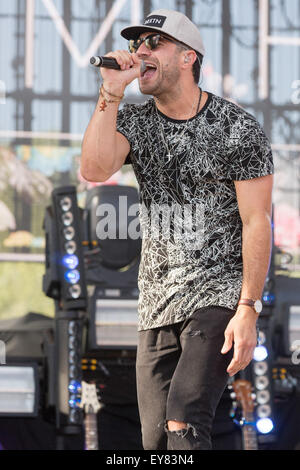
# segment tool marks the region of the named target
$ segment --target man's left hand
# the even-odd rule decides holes
[[[224,333],[225,339],[221,352],[222,354],[226,354],[233,346],[234,349],[233,357],[227,369],[228,374],[232,376],[241,370],[245,369],[251,361],[253,357],[254,350],[257,344],[257,331],[256,327],[257,315],[251,307],[247,306],[239,306],[235,314],[228,324]]]

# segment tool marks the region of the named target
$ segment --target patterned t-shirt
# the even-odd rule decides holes
[[[172,324],[185,320],[198,308],[213,305],[235,309],[239,299],[242,283],[242,224],[239,212],[234,181],[251,179],[274,173],[272,153],[269,142],[258,121],[250,114],[237,105],[209,92],[208,99],[199,113],[187,122],[169,118],[157,110],[153,97],[141,105],[125,104],[118,114],[117,128],[129,141],[131,150],[125,163],[131,163],[139,185],[139,214],[142,233],[142,248],[138,279],[139,294],[138,307],[138,331]]]

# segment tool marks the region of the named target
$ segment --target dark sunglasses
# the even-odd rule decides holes
[[[177,41],[168,38],[159,34],[152,34],[142,39],[138,38],[139,39],[133,39],[128,41],[128,48],[131,53],[136,53],[142,43],[145,43],[145,45],[149,50],[153,50],[157,48],[159,44],[159,41],[162,39],[175,43],[177,43]]]

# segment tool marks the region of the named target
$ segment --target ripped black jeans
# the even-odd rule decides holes
[[[211,449],[211,430],[216,408],[225,389],[229,377],[226,370],[232,357],[233,349],[224,355],[220,353],[224,340],[224,332],[228,323],[236,311],[223,307],[211,306],[196,310],[190,317],[179,323],[152,329],[140,331],[137,351],[136,370],[138,404],[141,422],[143,449],[148,450],[206,450]],[[169,431],[167,424],[169,420],[187,423],[187,428],[177,431]]]

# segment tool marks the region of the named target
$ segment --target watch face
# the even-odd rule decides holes
[[[257,313],[260,313],[262,310],[262,302],[260,300],[256,300],[254,304],[254,308]]]

